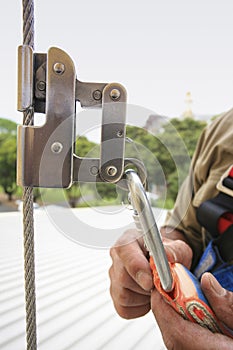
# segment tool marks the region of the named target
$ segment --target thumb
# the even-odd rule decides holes
[[[217,317],[221,321],[227,326],[233,330],[233,293],[223,288],[212,274],[208,273],[204,273],[201,280],[201,286],[204,293]]]

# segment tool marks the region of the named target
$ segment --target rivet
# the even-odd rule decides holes
[[[40,81],[37,83],[37,87],[39,91],[45,91],[46,89],[46,83],[44,81]]]
[[[121,95],[120,90],[119,90],[115,88],[110,91],[110,95],[111,99],[115,101],[119,99]]]
[[[65,65],[62,63],[58,62],[54,64],[53,69],[56,74],[61,75],[64,73],[65,69]]]
[[[52,152],[57,154],[61,153],[61,152],[63,148],[63,147],[62,143],[58,142],[54,142],[51,146],[51,148]]]
[[[93,98],[97,101],[101,100],[102,96],[102,92],[99,90],[95,90],[93,93]]]

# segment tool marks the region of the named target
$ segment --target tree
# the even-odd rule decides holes
[[[8,196],[8,200],[12,200],[12,195],[16,192],[17,188],[16,181],[16,156],[17,150],[16,152],[17,145],[16,136],[17,130],[17,124],[14,122],[6,119],[0,118],[0,185]]]
[[[116,203],[121,203],[125,194],[118,187],[117,189],[115,184],[101,182],[99,183],[83,183],[85,184],[74,183],[66,192],[70,206],[73,208],[77,207],[80,203],[81,198],[84,197],[84,199],[90,203],[94,203],[94,205],[105,205],[109,203],[109,201]],[[82,136],[76,140],[76,154],[81,157],[96,158],[100,158],[100,145],[90,141],[86,137]]]
[[[206,122],[198,120],[194,120],[193,118],[187,118],[183,119],[173,118],[170,122],[164,125],[164,130],[161,136],[161,140],[167,147],[171,151],[172,149],[172,156],[174,163],[173,168],[170,168],[168,173],[166,177],[167,181],[167,197],[175,201],[179,188],[182,183],[187,175],[192,157],[195,151],[196,145],[202,131],[206,125]]]
[[[188,172],[191,157],[193,156],[197,141],[201,132],[206,125],[206,122],[194,120],[190,118],[182,119],[174,118],[167,122],[167,119],[155,135],[142,128],[131,126],[127,126],[127,137],[125,157],[140,159],[145,165],[148,177],[149,188],[150,192],[155,186],[160,195],[166,192],[166,197],[170,204],[174,202],[179,188]],[[98,194],[98,201],[102,204],[101,199],[106,202],[114,199],[118,201],[124,197],[125,193],[120,193],[114,184],[99,183],[95,184],[86,184],[84,189],[83,184],[75,184],[66,192],[71,206],[76,207],[82,195],[86,190],[88,193],[88,198],[96,198],[96,191]],[[87,157],[99,158],[99,145],[89,141],[86,137],[79,137],[76,143],[77,155],[83,157]]]
[[[16,137],[12,135],[8,135],[5,139],[1,139],[0,148],[0,184],[2,187],[4,191],[8,196],[8,200],[10,201],[12,200],[12,196],[15,192],[17,188],[16,181]]]
[[[127,127],[127,136],[134,141],[128,145],[127,157],[129,156],[141,159],[145,164],[148,174],[148,181],[151,187],[156,184],[157,188],[166,186],[167,194],[167,198],[174,201],[177,195],[179,187],[188,173],[188,169],[190,164],[190,160],[193,155],[197,141],[206,123],[202,121],[199,121],[189,118],[182,119],[174,118],[168,122],[164,123],[155,135],[150,134],[148,131],[142,128],[134,127]]]
[[[17,134],[17,124],[14,122],[10,120],[2,118],[0,118],[0,135],[4,135],[5,134],[10,135],[8,134],[15,135]]]

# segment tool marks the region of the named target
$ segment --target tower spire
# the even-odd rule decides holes
[[[182,115],[183,118],[194,118],[194,115],[192,109],[193,100],[191,94],[191,92],[187,92],[186,94],[185,101],[184,100],[186,107],[186,108]]]

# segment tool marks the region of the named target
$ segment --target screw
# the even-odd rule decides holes
[[[65,65],[62,63],[58,62],[54,64],[53,69],[56,74],[61,75],[64,73],[65,69]]]
[[[97,101],[101,100],[102,96],[102,92],[99,90],[95,90],[93,93],[93,98]]]
[[[45,91],[46,89],[46,83],[44,81],[40,81],[37,83],[37,87],[39,91]]]
[[[51,148],[52,152],[57,154],[61,153],[61,152],[63,148],[63,147],[62,143],[58,142],[54,142],[51,146]]]
[[[117,100],[119,99],[121,95],[120,90],[119,90],[115,88],[116,89],[112,89],[110,93],[110,95],[111,99],[116,101]]]
[[[106,173],[110,176],[112,177],[116,175],[117,173],[117,168],[114,166],[111,165],[106,168]]]

